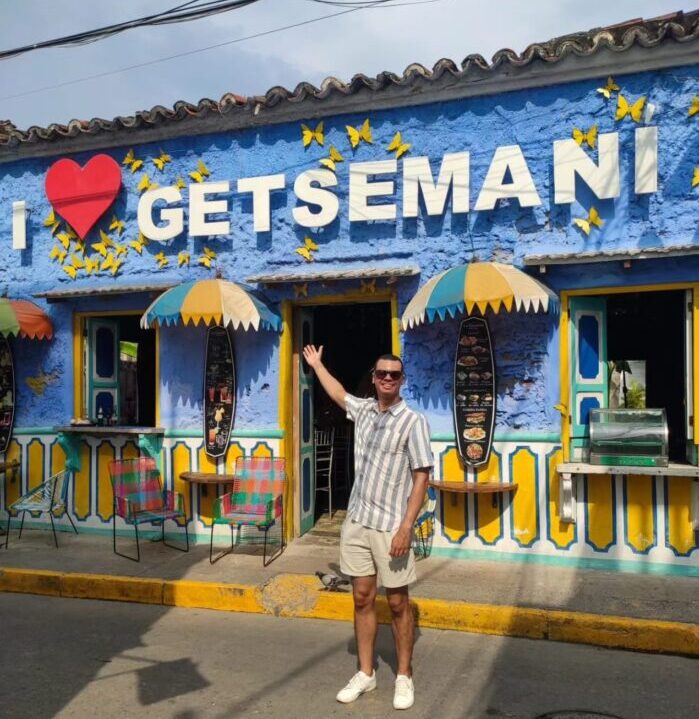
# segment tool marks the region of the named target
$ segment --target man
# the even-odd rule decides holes
[[[411,547],[414,523],[423,502],[433,459],[429,439],[429,428],[425,417],[409,408],[400,396],[400,389],[405,379],[402,361],[396,355],[383,355],[377,361],[372,372],[372,381],[378,399],[361,399],[349,394],[322,364],[322,346],[307,345],[303,350],[305,360],[313,369],[325,391],[347,414],[347,418],[355,422],[355,478],[341,535],[340,554],[342,572],[352,578],[355,634],[358,652],[359,670],[335,698],[342,703],[353,702],[363,693],[375,689],[374,648],[377,629],[375,602],[378,578],[385,589],[392,616],[392,625],[397,657],[397,669],[393,705],[397,709],[407,709],[415,702],[411,663],[414,640],[414,620],[409,602],[408,584],[416,580],[414,556]]]

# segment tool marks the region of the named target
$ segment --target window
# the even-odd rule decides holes
[[[139,325],[139,315],[84,317],[82,324],[83,344],[82,369],[82,416],[98,423],[126,426],[155,426],[156,412],[156,332],[152,330],[142,330]]]

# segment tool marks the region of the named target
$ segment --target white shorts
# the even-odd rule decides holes
[[[340,551],[340,564],[342,573],[351,577],[378,575],[379,583],[386,588],[396,588],[405,586],[416,581],[415,560],[412,548],[402,557],[394,558],[389,555],[392,540],[397,531],[381,531],[365,527],[348,517],[343,524],[341,532]]]

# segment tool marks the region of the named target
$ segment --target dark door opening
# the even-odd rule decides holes
[[[607,322],[608,358],[617,371],[624,370],[621,388],[617,393],[617,407],[634,406],[666,409],[669,434],[669,453],[671,461],[687,462],[685,362],[685,291],[663,291],[657,292],[616,294],[607,296]]]
[[[392,351],[390,302],[371,303],[329,305],[313,307],[313,340],[316,345],[324,345],[323,359],[326,366],[349,393],[362,397],[374,396],[371,381],[371,370],[375,361],[381,355]],[[354,478],[353,447],[353,426],[339,407],[332,402],[318,382],[314,380],[313,398],[315,425],[314,430],[334,430],[333,449],[333,466],[331,478],[333,511],[346,509]],[[317,492],[315,510],[315,520],[328,511],[328,493]]]

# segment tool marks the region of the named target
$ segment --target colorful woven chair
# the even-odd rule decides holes
[[[214,504],[211,531],[210,560],[212,564],[234,550],[233,535],[233,526],[237,527],[239,533],[242,526],[253,526],[264,533],[263,566],[267,565],[284,551],[284,514],[283,499],[286,481],[285,464],[284,459],[245,457],[239,457],[236,462],[234,474],[233,491],[217,498]],[[228,524],[231,530],[231,548],[214,559],[213,552],[213,543],[214,529],[217,524]],[[278,519],[281,532],[280,551],[267,560],[267,543],[269,530],[276,524]]]
[[[8,508],[8,525],[5,543],[6,550],[9,544],[10,524],[12,513],[22,512],[22,516],[18,538],[21,539],[24,520],[26,512],[37,513],[48,513],[50,517],[55,546],[58,548],[57,536],[53,517],[56,512],[64,511],[69,520],[74,532],[77,534],[77,530],[68,512],[66,507],[71,471],[64,470],[50,477],[14,502]]]
[[[161,540],[166,546],[185,552],[189,550],[187,522],[182,494],[163,489],[161,475],[155,460],[149,457],[111,461],[109,466],[114,498],[113,525],[113,550],[117,555],[140,562],[140,550],[138,526],[145,523],[160,523],[162,528]],[[116,540],[116,519],[119,515],[126,523],[134,525],[137,551],[136,558],[117,551]],[[177,520],[183,518],[186,543],[184,548],[165,542],[165,523],[167,519]]]
[[[434,487],[428,486],[423,504],[414,525],[413,540],[413,548],[417,558],[424,558],[428,557],[431,551],[432,541],[434,534],[434,518],[436,506],[437,493]]]

